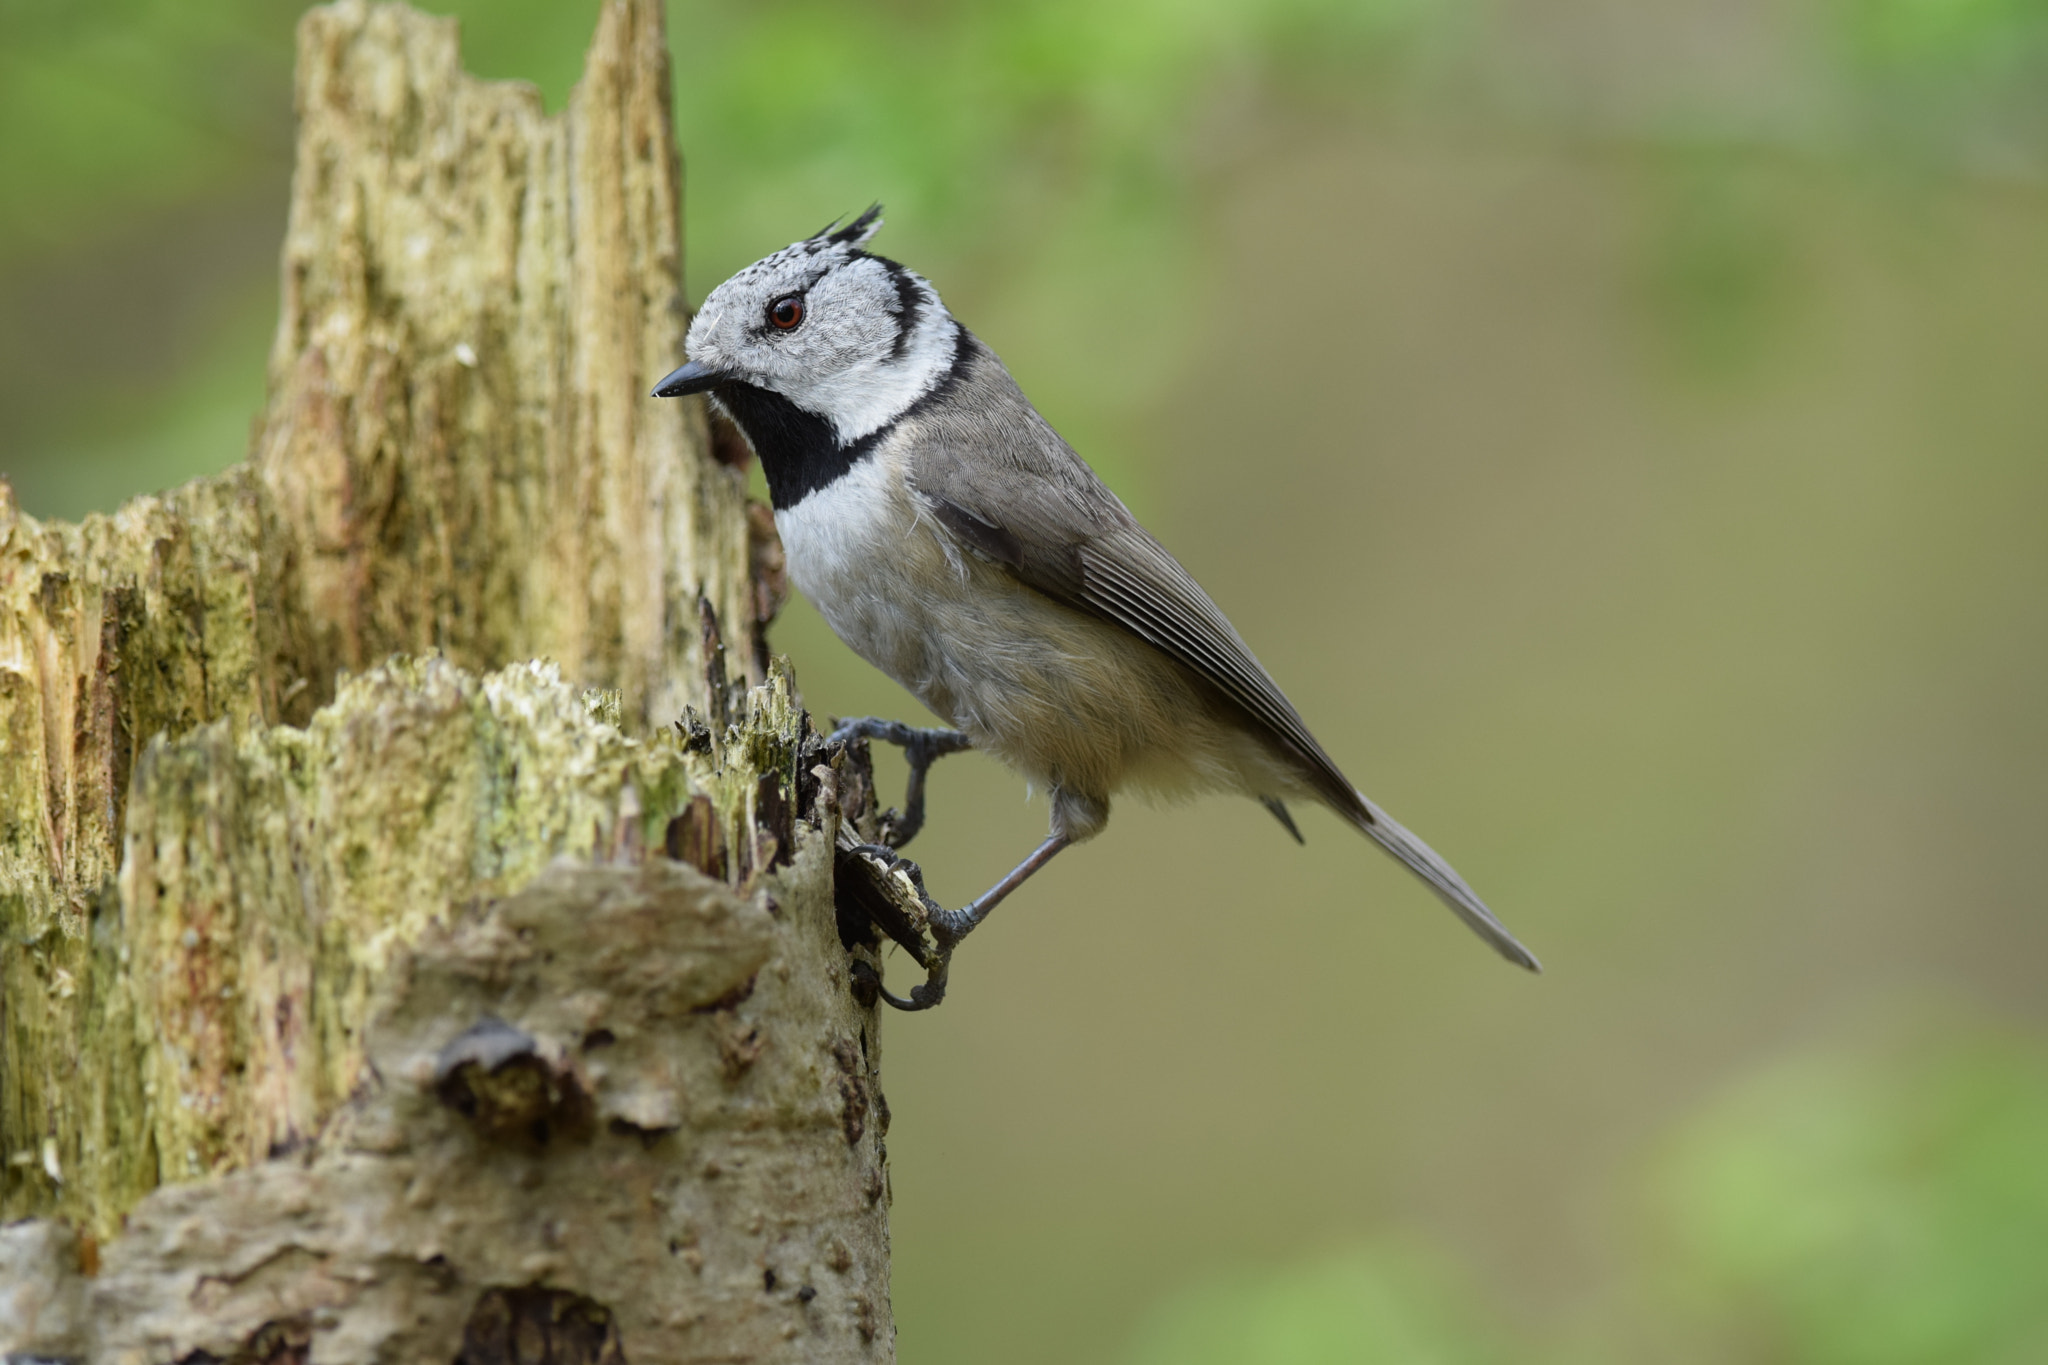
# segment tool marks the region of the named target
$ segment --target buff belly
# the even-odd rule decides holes
[[[1083,839],[1101,827],[1111,795],[1127,787],[1168,797],[1221,788],[1256,795],[1294,795],[1303,784],[1242,726],[1214,692],[1161,652],[1124,630],[1055,602],[966,551],[917,507],[902,480],[872,458],[776,517],[792,579],[842,641],[991,753],[1035,783],[1066,794],[1068,832]]]

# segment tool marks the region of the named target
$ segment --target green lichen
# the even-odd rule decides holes
[[[103,1231],[156,1183],[242,1164],[306,1139],[362,1079],[359,1036],[369,984],[424,925],[521,886],[552,858],[614,857],[659,844],[671,813],[708,796],[733,848],[752,851],[753,755],[788,755],[796,740],[725,743],[726,769],[672,741],[628,736],[708,699],[700,605],[753,657],[744,481],[710,458],[700,411],[643,397],[678,341],[681,256],[666,47],[654,7],[614,7],[571,109],[546,117],[527,89],[462,76],[452,26],[394,6],[318,7],[300,24],[300,146],[269,402],[247,466],[70,526],[21,516],[0,482],[0,1219],[63,1211]],[[545,653],[582,684],[618,689],[593,704],[548,667],[506,663]],[[791,724],[786,680],[772,704],[741,726]]]
[[[68,1100],[40,1114],[68,1175],[58,1184],[37,1163],[9,1168],[3,1217],[59,1213],[107,1234],[136,1198],[160,1181],[191,1179],[241,1166],[307,1140],[365,1079],[361,1035],[377,980],[432,925],[523,888],[555,859],[608,860],[660,848],[668,822],[697,795],[709,796],[733,848],[750,841],[764,773],[791,792],[805,718],[783,671],[751,695],[712,756],[687,752],[669,731],[638,740],[611,723],[549,663],[520,664],[479,678],[439,658],[397,659],[345,682],[306,727],[244,727],[225,719],[149,745],[137,763],[121,892],[100,902],[94,932],[66,972],[84,1006],[75,1012],[77,1065],[27,1088]],[[56,994],[53,954],[15,953],[35,992]]]

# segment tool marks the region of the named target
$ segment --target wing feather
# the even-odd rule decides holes
[[[1077,604],[1127,628],[1203,676],[1241,710],[1297,755],[1341,808],[1354,809],[1360,805],[1354,790],[1311,734],[1295,709],[1215,604],[1176,560],[1143,529],[1133,523],[1081,550],[1083,581]]]
[[[917,491],[937,520],[977,555],[1006,567],[1023,582],[1061,602],[1126,629],[1203,677],[1246,717],[1295,755],[1316,787],[1340,809],[1369,823],[1372,814],[1222,613],[1178,562],[1118,504],[1104,526],[1048,522],[1040,509],[1059,500],[1038,499],[1022,505],[1041,515],[1026,528],[1019,528],[1018,505],[1006,503],[1000,514],[985,501],[976,507],[963,503],[957,485],[942,493],[918,483]]]
[[[1318,795],[1417,875],[1501,955],[1535,971],[1541,968],[1442,857],[1359,794],[1311,734],[1301,717],[1213,601],[1030,405],[1000,364],[970,336],[970,361],[948,407],[912,424],[899,435],[912,451],[908,484],[941,526],[977,557],[1001,565],[1032,589],[1133,633],[1206,680],[1249,721],[1295,757]]]

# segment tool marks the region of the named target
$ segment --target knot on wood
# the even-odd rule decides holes
[[[228,1357],[222,1357],[205,1350],[191,1352],[180,1359],[177,1365],[307,1365],[311,1354],[312,1328],[308,1315],[303,1313],[264,1324]]]
[[[611,1309],[589,1298],[569,1291],[532,1287],[488,1289],[478,1300],[464,1329],[462,1349],[453,1365],[625,1365],[626,1360]]]
[[[482,1133],[497,1140],[518,1139],[544,1146],[558,1133],[578,1135],[590,1127],[591,1100],[572,1074],[548,1064],[530,1035],[496,1018],[487,1016],[450,1042],[437,1057],[434,1079],[437,1097],[470,1120]]]
[[[848,1146],[856,1146],[865,1132],[870,1103],[865,1075],[865,1059],[862,1049],[851,1040],[842,1038],[833,1043],[831,1051],[841,1073],[837,1088],[841,1099],[841,1128]]]

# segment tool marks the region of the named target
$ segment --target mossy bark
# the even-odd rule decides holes
[[[557,1360],[870,1360],[891,1356],[877,1020],[855,993],[833,903],[834,853],[864,816],[865,774],[825,755],[784,674],[767,675],[758,632],[775,605],[772,534],[710,450],[699,408],[644,397],[681,346],[677,181],[659,0],[610,0],[568,110],[548,118],[531,88],[463,76],[452,22],[347,0],[307,14],[299,33],[300,142],[270,396],[247,466],[74,526],[33,521],[0,495],[0,1222],[0,1281],[0,1352],[98,1360],[508,1360],[543,1338]]]

